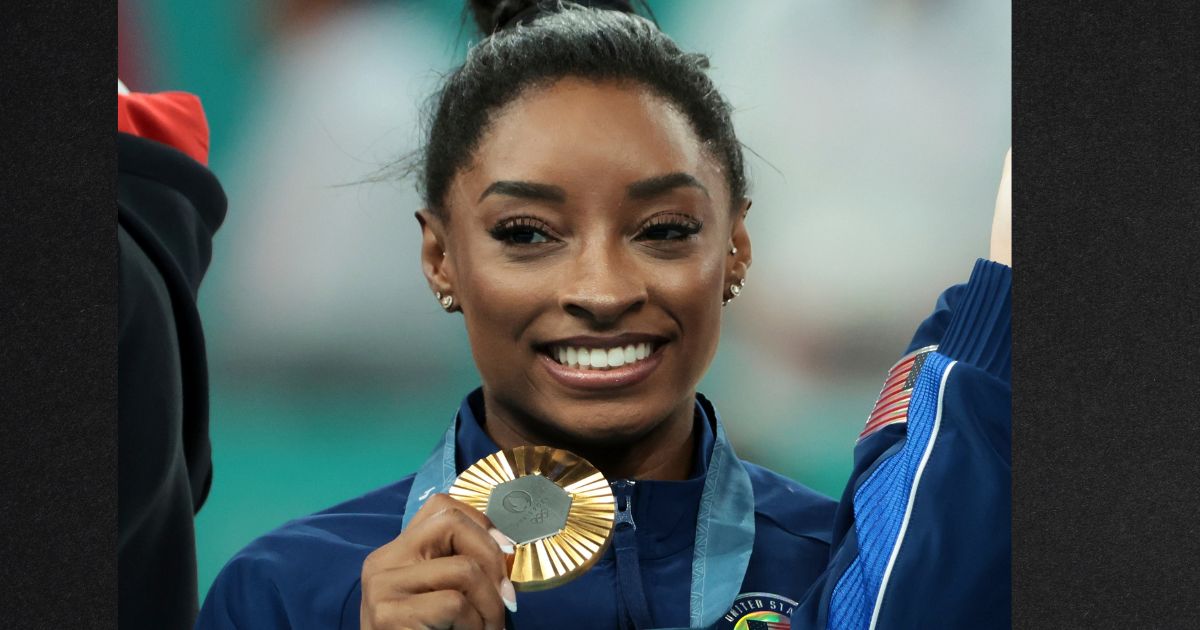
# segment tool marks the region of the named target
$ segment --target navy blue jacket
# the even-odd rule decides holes
[[[724,604],[714,627],[759,630],[794,628],[971,628],[1008,626],[1009,600],[1010,268],[979,260],[968,284],[950,288],[940,297],[934,314],[920,326],[905,357],[890,372],[876,409],[855,448],[855,467],[840,504],[754,464],[742,462],[753,491],[753,546],[745,574],[716,577],[741,582],[737,597]],[[696,398],[697,464],[689,480],[614,482],[619,504],[629,496],[636,529],[619,526],[604,557],[582,577],[553,590],[518,594],[518,613],[510,614],[506,627],[515,630],[542,628],[687,628],[698,510],[720,424],[714,407],[700,395]],[[400,534],[413,476],[311,516],[292,521],[253,542],[232,558],[212,585],[196,628],[359,628],[360,574],[363,558]],[[457,471],[498,449],[480,427],[482,400],[478,389],[461,404],[453,436]]]

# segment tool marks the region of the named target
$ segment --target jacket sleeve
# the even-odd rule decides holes
[[[315,620],[296,620],[295,624],[289,619],[285,603],[278,586],[271,576],[271,568],[280,562],[268,556],[254,557],[242,552],[229,562],[222,570],[211,586],[195,623],[195,630],[241,629],[246,630],[282,630],[315,624]]]
[[[994,262],[978,260],[968,283],[950,288],[940,296],[934,311],[919,327],[904,357],[889,371],[879,398],[854,448],[854,468],[836,513],[829,565],[793,613],[792,628],[1006,628],[1010,627],[1011,331],[1011,268]]]

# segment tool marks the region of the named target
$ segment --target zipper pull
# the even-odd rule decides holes
[[[632,514],[632,498],[633,488],[636,482],[632,480],[619,480],[609,483],[614,489],[614,496],[616,503],[614,530],[618,528],[623,524],[627,524],[631,529],[636,530],[636,526]]]

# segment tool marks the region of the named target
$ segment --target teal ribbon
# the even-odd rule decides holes
[[[747,471],[732,449],[719,416],[714,413],[716,429],[715,443],[708,467],[697,518],[690,599],[690,624],[694,629],[713,626],[733,603],[739,591],[749,563],[755,537],[753,489]]]
[[[412,519],[425,501],[435,493],[447,493],[457,476],[455,455],[457,415],[431,454],[417,472],[407,499],[402,522],[402,531],[407,529]]]
[[[712,627],[730,607],[738,594],[749,563],[754,541],[754,502],[753,489],[747,471],[732,449],[719,416],[714,414],[716,433],[697,516],[689,602],[690,628],[664,628],[658,630],[697,630]],[[457,476],[455,460],[457,416],[429,457],[418,471],[406,503],[402,526],[405,530],[421,505],[433,494],[447,492]]]

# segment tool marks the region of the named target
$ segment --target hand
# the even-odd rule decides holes
[[[508,563],[505,555],[513,552],[513,543],[491,525],[488,518],[475,509],[444,494],[436,494],[429,498],[414,517],[407,529],[390,542],[374,551],[365,559],[362,570],[362,601],[360,609],[360,628],[376,630],[391,629],[432,630],[502,630],[505,622],[504,607],[516,611],[515,589],[508,578]]]
[[[1001,179],[1000,186],[996,200],[992,227],[989,259],[1012,267],[1011,244],[1012,185],[1011,166],[1012,152],[1011,147],[1006,154]]]

